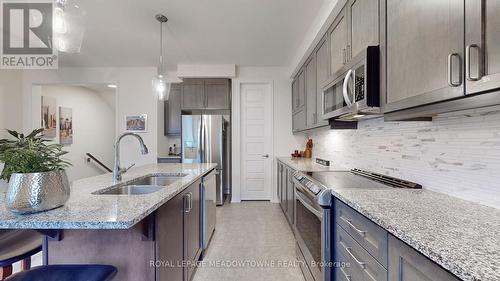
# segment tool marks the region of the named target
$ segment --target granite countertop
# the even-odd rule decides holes
[[[424,255],[463,280],[486,281],[500,280],[500,210],[424,189],[420,190],[413,190],[390,188],[360,188],[340,189],[332,188],[333,195]],[[377,186],[382,185],[374,182]]]
[[[93,192],[109,187],[113,185],[111,173],[83,179],[72,182],[70,199],[65,205],[59,208],[45,212],[27,215],[16,215],[6,209],[5,195],[0,194],[0,229],[128,229],[143,219],[208,172],[217,166],[209,163],[195,164],[184,164],[171,163],[167,164],[152,164],[133,168],[123,175],[123,183],[142,177],[154,174],[176,174],[183,173],[188,174],[170,185],[156,192],[150,194],[129,196],[125,195],[92,195]]]
[[[307,172],[335,171],[349,171],[349,169],[345,167],[336,164],[332,161],[330,161],[330,166],[325,166],[315,163],[315,159],[309,158],[301,158],[281,157],[277,157],[277,160],[291,167],[298,171]],[[327,160],[329,159],[324,159]]]

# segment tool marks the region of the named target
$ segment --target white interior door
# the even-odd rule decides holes
[[[272,91],[270,83],[241,83],[241,187],[241,200],[272,200],[272,134]]]

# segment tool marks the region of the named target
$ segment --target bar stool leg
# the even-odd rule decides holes
[[[21,268],[24,272],[24,270],[28,270],[31,269],[31,257],[28,257],[24,259],[21,262]]]
[[[9,276],[12,275],[12,265],[7,265],[9,266],[1,267],[0,268],[0,281],[4,280],[5,279]]]

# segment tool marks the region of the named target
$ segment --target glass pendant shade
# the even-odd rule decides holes
[[[85,27],[86,13],[78,4],[76,0],[57,0],[54,11],[53,27],[54,39],[54,44],[57,50],[66,53],[79,53],[81,49],[82,44],[85,31]]]
[[[171,84],[167,82],[164,76],[160,74],[153,78],[153,89],[155,93],[160,101],[168,100],[169,99],[170,89]]]

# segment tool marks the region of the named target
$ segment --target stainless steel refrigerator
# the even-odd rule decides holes
[[[217,163],[216,174],[216,204],[220,206],[224,203],[225,194],[229,189],[229,167],[228,163],[229,145],[229,116],[223,115],[182,115],[182,163]]]

